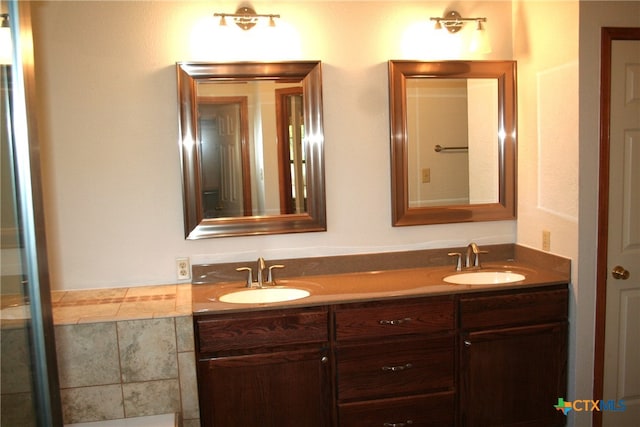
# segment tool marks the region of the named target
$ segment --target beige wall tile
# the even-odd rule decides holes
[[[192,297],[191,284],[182,284],[177,286],[176,299],[176,311],[191,314],[192,310]]]
[[[63,299],[67,292],[65,291],[51,291],[51,302],[54,303],[61,301]]]
[[[126,297],[148,296],[153,295],[165,295],[176,294],[176,285],[159,285],[155,286],[146,286],[132,287],[127,290]]]
[[[184,419],[183,422],[183,427],[201,427],[200,421],[199,417],[198,419]]]
[[[194,351],[194,341],[193,316],[182,316],[175,318],[176,325],[176,329],[177,347],[178,352]]]
[[[15,426],[26,427],[36,427],[36,423],[31,393],[18,393],[16,394],[2,394],[0,401],[0,415],[1,425],[11,427]]]
[[[163,380],[123,384],[124,405],[126,417],[132,417],[150,415],[162,414],[174,412],[180,412],[180,392],[177,378],[171,380]]]
[[[56,326],[55,331],[60,387],[65,388],[79,387],[120,383],[120,369],[117,338],[115,323],[95,323],[89,324]]]
[[[113,319],[117,313],[120,307],[120,303],[107,303],[109,304],[87,305],[67,306],[57,307],[53,310],[54,324],[58,325],[79,323],[84,318],[90,318],[109,317]]]
[[[123,302],[120,307],[117,313],[117,320],[143,318],[153,318],[153,314],[156,313],[175,312],[175,298],[162,300],[154,300],[130,302]]]
[[[60,302],[65,303],[88,300],[98,300],[116,298],[121,298],[125,296],[128,288],[106,288],[108,289],[86,290],[79,290],[70,292],[66,292]]]
[[[177,378],[178,374],[175,332],[175,323],[173,318],[155,319],[124,321],[117,322],[117,326],[122,374],[122,379],[124,383],[156,380],[163,379]]]
[[[20,328],[8,329],[3,328],[0,334],[0,357],[2,361],[0,375],[0,390],[3,396],[8,393],[14,393],[27,392],[31,390],[31,372],[28,330],[24,327]]]
[[[113,385],[64,389],[61,390],[63,416],[64,424],[105,420],[124,418],[124,414],[123,397],[121,385]]]
[[[182,410],[183,418],[187,419],[199,417],[199,409],[196,371],[195,356],[195,352],[184,352],[178,354],[179,369],[180,375],[179,379],[180,383]]]

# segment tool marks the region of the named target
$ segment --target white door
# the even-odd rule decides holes
[[[602,411],[603,427],[637,427],[640,419],[640,40],[613,40],[611,51],[611,88],[609,204],[608,266],[606,301],[606,317],[603,400],[624,401],[624,411]]]

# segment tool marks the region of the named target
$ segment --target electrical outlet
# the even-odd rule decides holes
[[[550,240],[551,238],[550,231],[546,230],[542,230],[542,249],[545,251],[550,251],[550,247],[551,243]]]
[[[189,258],[176,258],[176,270],[177,278],[179,281],[183,280],[187,280],[191,279],[191,274],[190,263]]]
[[[422,171],[422,183],[430,183],[430,168],[423,168]]]

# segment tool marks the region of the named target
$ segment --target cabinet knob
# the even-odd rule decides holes
[[[469,347],[471,346],[471,342],[468,340],[464,340],[464,343],[465,347]]]
[[[321,363],[327,363],[329,359],[327,356],[323,356],[321,359]]]
[[[408,420],[404,422],[400,422],[394,423],[386,422],[382,425],[385,427],[404,427],[408,425],[412,425],[413,424],[413,420]]]

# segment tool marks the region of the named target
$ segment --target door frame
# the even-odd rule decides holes
[[[606,311],[606,296],[608,269],[607,265],[608,257],[609,186],[610,158],[610,118],[611,96],[611,61],[612,41],[617,40],[640,40],[640,27],[601,27],[601,34],[600,113],[599,175],[598,182],[598,222],[596,272],[595,344],[594,355],[594,379],[593,388],[594,400],[603,400]],[[602,412],[593,410],[593,427],[602,427]]]
[[[279,187],[280,207],[280,214],[291,214],[296,213],[292,195],[291,158],[289,143],[289,118],[287,114],[286,99],[292,95],[303,95],[303,90],[302,86],[275,89],[276,105],[276,117],[277,139]]]

